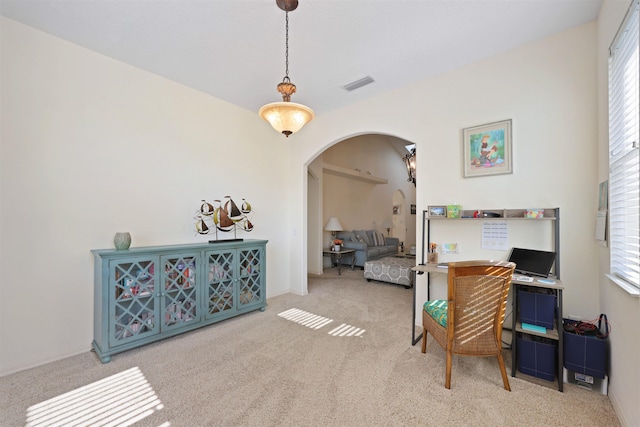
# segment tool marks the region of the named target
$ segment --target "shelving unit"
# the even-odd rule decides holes
[[[513,308],[512,325],[512,376],[515,377],[519,372],[517,368],[518,343],[517,337],[526,335],[543,337],[557,342],[557,357],[555,363],[556,377],[559,391],[563,391],[562,367],[563,363],[563,334],[558,332],[562,326],[562,294],[563,286],[560,280],[560,246],[559,225],[560,213],[559,208],[544,208],[542,218],[526,218],[527,209],[508,209],[460,210],[460,218],[448,218],[444,216],[430,216],[428,211],[423,211],[422,254],[421,265],[426,263],[425,256],[428,243],[431,242],[431,226],[433,221],[498,221],[548,221],[552,222],[553,251],[557,254],[553,272],[556,284],[546,284],[536,281],[530,282],[512,281]],[[519,320],[517,291],[522,286],[543,288],[554,294],[556,298],[556,307],[554,328],[549,330],[545,334],[523,329]],[[429,299],[430,274],[427,274],[427,299]],[[412,344],[414,345],[420,340],[421,336],[415,338],[415,330],[412,336]],[[500,215],[497,217],[484,217],[485,212]]]
[[[93,250],[94,260],[94,339],[92,346],[103,363],[109,363],[112,355],[257,309],[264,311],[266,304],[266,240],[247,240],[242,242],[206,243],[135,248],[127,250]]]

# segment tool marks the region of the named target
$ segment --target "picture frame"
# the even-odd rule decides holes
[[[413,215],[417,214],[416,213],[416,206],[415,204],[411,204],[410,207],[410,213]]]
[[[446,206],[442,205],[444,206],[428,206],[428,216],[431,217],[441,217],[445,218],[446,216]]]
[[[464,178],[499,175],[513,173],[512,160],[512,119],[505,120],[462,129],[463,159],[463,174]]]

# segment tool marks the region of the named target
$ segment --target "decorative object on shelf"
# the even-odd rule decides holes
[[[117,250],[128,250],[131,244],[131,236],[129,232],[117,232],[114,237],[114,245]]]
[[[428,216],[431,217],[446,217],[446,206],[429,206],[428,209]]]
[[[333,242],[333,248],[335,252],[339,252],[343,243],[344,242],[340,239],[334,239]]]
[[[392,225],[391,221],[389,218],[385,218],[382,223],[380,227],[387,230],[387,234],[389,237],[390,233],[390,229],[393,228]]]
[[[412,183],[416,186],[416,148],[414,143],[410,151],[410,153],[404,156],[403,160],[405,164],[407,169],[408,177],[407,181]]]
[[[447,204],[446,209],[447,215],[446,213],[447,218],[460,218],[461,206],[459,205],[448,205]]]
[[[289,61],[288,57],[289,45],[289,22],[288,13],[296,9],[298,5],[298,0],[276,0],[278,7],[285,11],[285,20],[286,24],[285,29],[286,34],[285,45],[285,76],[282,82],[278,84],[277,90],[282,96],[283,101],[266,104],[259,111],[259,116],[266,121],[270,123],[273,128],[287,137],[292,134],[300,130],[303,126],[314,118],[314,112],[308,107],[304,105],[291,102],[291,95],[296,92],[296,86],[290,80],[289,75]]]
[[[464,175],[465,178],[480,176],[507,174],[512,173],[512,120],[501,121],[463,129]]]
[[[437,250],[438,246],[436,243],[430,243],[429,246],[429,250],[427,255],[428,263],[433,264],[437,264],[438,262],[438,254]]]
[[[254,226],[249,217],[252,211],[251,205],[244,198],[239,208],[230,196],[225,196],[226,201],[223,203],[219,200],[214,200],[215,206],[203,199],[198,211],[196,213],[196,223],[195,225],[197,233],[205,235],[215,231],[216,239],[208,242],[210,243],[237,241],[243,241],[243,238],[237,238],[237,230],[240,229],[244,231],[249,232],[253,230]],[[223,232],[233,232],[235,238],[218,240],[218,231]]]
[[[328,221],[325,227],[325,231],[330,231],[332,235],[332,239],[335,239],[336,233],[339,231],[343,231],[343,227],[339,221],[336,217],[331,217]]]
[[[524,217],[527,218],[544,218],[544,209],[526,209]]]
[[[392,211],[394,216],[395,215],[399,215],[401,211],[401,209],[400,205],[394,205]]]

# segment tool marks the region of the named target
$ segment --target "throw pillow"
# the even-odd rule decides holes
[[[379,240],[376,232],[372,234],[373,246],[379,246]]]
[[[383,233],[379,232],[375,234],[379,235],[378,236],[379,245],[381,246],[385,246],[386,244],[385,238]]]
[[[363,242],[369,246],[373,245],[372,244],[372,243],[367,235],[366,231],[362,230],[354,230],[354,233],[357,237],[362,238]]]

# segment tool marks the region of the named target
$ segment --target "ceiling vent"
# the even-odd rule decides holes
[[[352,91],[369,84],[374,82],[375,81],[371,76],[367,76],[358,80],[343,86],[341,87],[344,89],[348,91]]]

